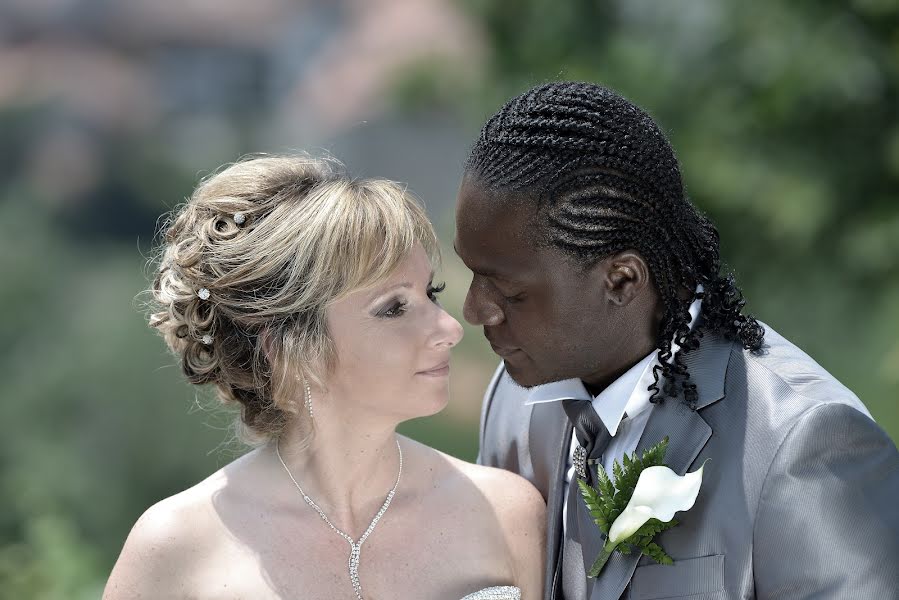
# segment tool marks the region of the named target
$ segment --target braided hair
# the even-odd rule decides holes
[[[651,402],[683,393],[685,401],[694,408],[698,396],[683,357],[697,347],[704,332],[709,331],[737,342],[750,351],[761,350],[765,330],[753,317],[742,313],[745,301],[731,274],[722,274],[718,230],[690,202],[684,192],[678,162],[669,142],[649,115],[613,91],[594,84],[575,82],[555,82],[538,86],[508,101],[484,126],[468,157],[465,170],[488,189],[519,192],[536,199],[541,230],[538,243],[557,247],[586,268],[617,252],[633,248],[646,260],[664,309],[656,341],[659,363],[655,368]],[[702,321],[691,331],[688,306],[697,298],[703,298]],[[681,347],[672,361],[672,343]]]

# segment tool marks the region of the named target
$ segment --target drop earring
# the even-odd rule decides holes
[[[305,386],[305,405],[309,413],[310,420],[314,420],[314,417],[312,403],[312,398],[310,385],[306,381]]]

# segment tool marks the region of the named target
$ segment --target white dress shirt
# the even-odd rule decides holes
[[[561,401],[567,399],[592,400],[592,406],[612,437],[603,456],[603,465],[610,478],[614,481],[612,466],[614,461],[621,463],[624,455],[633,453],[636,449],[654,406],[649,400],[652,394],[648,389],[654,380],[653,368],[658,364],[657,350],[653,350],[596,396],[592,398],[580,379],[569,379],[532,387],[525,405]],[[574,477],[573,455],[578,443],[576,436],[572,434],[563,489],[563,499],[567,497],[569,487]],[[694,326],[701,307],[701,300],[696,299],[690,306],[690,328]],[[563,527],[567,526],[567,502],[563,502]],[[672,359],[679,349],[678,344],[672,344]],[[698,286],[698,291],[702,292],[702,286]]]

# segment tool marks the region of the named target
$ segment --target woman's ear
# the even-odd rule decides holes
[[[258,338],[261,349],[267,361],[270,366],[274,365],[277,360],[280,353],[280,343],[276,341],[276,337],[270,328],[265,327],[259,335]]]
[[[294,415],[298,414],[302,405],[302,391],[304,387],[304,382],[302,376],[294,372],[290,364],[282,359],[284,355],[289,355],[290,351],[285,349],[278,333],[266,327],[258,336],[258,341],[263,355],[266,359],[271,377],[273,400],[277,408],[287,413]]]

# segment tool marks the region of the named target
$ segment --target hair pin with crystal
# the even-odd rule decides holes
[[[211,345],[213,341],[213,339],[212,335],[208,334],[204,334],[201,338],[202,343],[206,345]]]
[[[202,288],[197,291],[197,295],[200,299],[204,300],[208,300],[210,297],[210,293],[208,289],[206,288]]]
[[[246,220],[246,215],[242,212],[236,212],[233,216],[233,221],[238,225],[242,225]]]

